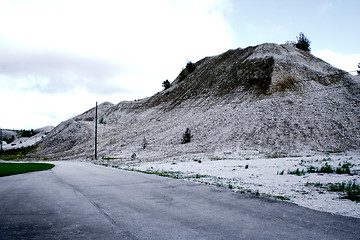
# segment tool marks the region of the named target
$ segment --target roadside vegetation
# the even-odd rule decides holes
[[[314,173],[331,174],[329,173],[344,174],[352,175],[355,174],[351,172],[351,169],[354,165],[345,161],[342,165],[340,162],[338,167],[335,167],[326,162],[325,161],[325,164],[319,167],[310,166],[306,169],[308,170],[302,169],[301,171],[298,167],[296,170],[288,170],[287,174],[291,174],[299,176],[304,175],[307,173]],[[284,170],[280,172],[278,172],[278,175],[282,175],[284,174]],[[326,161],[326,159],[322,160]]]
[[[29,154],[36,151],[38,147],[39,146],[33,145],[35,146],[24,147],[15,149],[11,149],[3,151],[0,152],[0,159],[3,160],[19,160],[27,158],[29,158],[28,154]]]
[[[37,171],[47,170],[52,168],[56,165],[53,164],[43,163],[0,163],[0,177],[8,176],[18,174],[30,172]]]

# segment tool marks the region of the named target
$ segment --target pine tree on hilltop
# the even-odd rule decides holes
[[[297,48],[304,51],[309,52],[311,51],[310,45],[311,41],[303,34],[305,33],[300,32],[299,37],[297,37],[297,43],[295,44],[296,48]]]

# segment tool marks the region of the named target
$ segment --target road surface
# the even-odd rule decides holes
[[[55,162],[56,166],[50,170],[16,175],[0,178],[0,239],[360,239],[360,219],[333,215],[308,209],[286,202],[260,198],[244,194],[234,193],[229,190],[185,181],[103,167],[81,162]]]

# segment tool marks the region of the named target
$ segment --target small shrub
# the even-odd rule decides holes
[[[183,68],[179,75],[179,82],[183,81],[187,76],[193,72],[196,68],[195,64],[194,64],[190,61],[189,61],[184,69]]]
[[[245,165],[245,169],[248,169],[249,165]]]
[[[233,187],[230,183],[228,186],[229,189],[233,189]]]
[[[188,128],[186,128],[186,130],[184,134],[183,135],[181,143],[184,144],[189,143],[191,140],[193,136],[191,133],[190,129]]]
[[[170,80],[166,80],[162,82],[162,86],[163,86],[165,90],[171,87],[171,83],[168,81]]]
[[[282,200],[290,200],[290,198],[282,196],[273,196],[276,198]]]
[[[338,174],[351,174],[350,169],[352,166],[353,165],[349,163],[345,163],[340,167],[336,168],[336,171],[334,171]]]
[[[305,174],[304,170],[301,170],[300,172],[299,168],[294,171],[290,171],[289,169],[288,174],[293,174],[298,176],[305,175]]]
[[[147,139],[144,137],[143,139],[142,146],[144,150],[145,150],[148,145]]]
[[[309,166],[311,167],[308,167],[307,172],[310,173],[315,173],[319,170],[313,166]]]
[[[336,171],[331,167],[333,166],[329,165],[326,161],[325,165],[320,168],[321,169],[317,171],[320,173],[333,173]]]
[[[186,69],[184,69],[180,72],[179,77],[179,82],[183,81],[187,76],[186,71]]]
[[[190,61],[189,61],[186,66],[186,68],[188,72],[188,74],[192,73],[196,68],[195,64]]]
[[[132,161],[136,160],[136,155],[137,157],[136,153],[133,153],[131,156],[131,160],[134,160]]]
[[[106,124],[106,122],[103,117],[101,117],[99,123],[102,124]]]
[[[269,158],[282,158],[287,157],[287,155],[283,153],[279,152],[276,152],[271,155],[266,156]]]

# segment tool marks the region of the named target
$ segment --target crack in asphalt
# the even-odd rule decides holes
[[[62,180],[55,172],[51,170],[54,175],[58,181],[60,183],[67,187],[71,188],[76,195],[79,195],[86,199],[91,205],[95,207],[95,208],[100,214],[104,216],[106,220],[118,229],[119,228],[123,228],[123,226],[119,223],[113,218],[112,218],[110,214],[97,203],[93,201],[83,192],[80,189],[73,185]],[[134,234],[127,230],[124,231],[120,230],[122,234],[122,237],[126,237],[126,239],[138,239]]]

